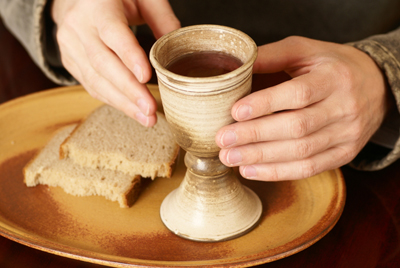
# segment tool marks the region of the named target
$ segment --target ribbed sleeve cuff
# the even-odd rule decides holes
[[[48,77],[57,84],[68,85],[78,84],[77,82],[62,65],[59,54],[58,47],[55,37],[55,25],[50,16],[50,12],[51,0],[36,0],[33,11],[34,17],[33,19],[34,23],[34,32],[33,36],[34,40],[35,53],[37,58],[37,62],[39,66],[46,75]]]
[[[385,130],[387,133],[386,138],[388,139],[392,137],[391,141],[387,140],[387,143],[391,143],[393,149],[384,148],[380,148],[371,142],[365,146],[365,147],[359,154],[359,155],[349,164],[355,168],[363,170],[376,170],[381,169],[395,162],[400,156],[400,140],[399,136],[393,138],[393,132],[398,133],[400,125],[400,116],[399,112],[400,102],[400,65],[398,56],[400,55],[397,50],[400,48],[400,32],[395,32],[388,36],[384,35],[373,37],[369,39],[354,43],[349,44],[368,54],[377,64],[382,70],[386,76],[388,84],[395,99],[397,107],[389,116],[388,120],[384,123],[378,131],[376,136],[385,136]]]

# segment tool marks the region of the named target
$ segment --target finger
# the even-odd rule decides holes
[[[300,69],[305,66],[310,66],[315,63],[313,55],[317,54],[316,46],[310,46],[310,39],[302,37],[292,36],[282,40],[261,46],[258,49],[258,55],[253,67],[253,73],[274,73],[282,71],[290,71],[292,72]],[[303,68],[302,73],[294,73],[293,75],[297,76],[305,73],[308,70]],[[313,40],[313,44],[321,43],[322,42]]]
[[[140,25],[145,23],[145,22],[142,16],[135,0],[130,0],[128,1],[122,1],[122,8],[129,25]]]
[[[153,126],[156,122],[156,115],[145,116],[135,104],[134,104],[112,84],[97,73],[88,62],[88,60],[84,49],[80,42],[77,41],[78,37],[70,32],[62,33],[63,37],[61,38],[68,38],[69,42],[62,42],[60,46],[63,62],[71,74],[81,83],[91,96],[124,112],[124,113],[138,121],[145,126]]]
[[[96,22],[98,34],[101,40],[109,49],[115,53],[124,64],[135,76],[140,83],[146,83],[151,77],[151,67],[145,52],[138,42],[132,31],[128,26],[127,22],[120,17],[125,15],[121,12],[114,12],[116,13],[107,12],[108,15],[104,18],[103,16],[99,16]],[[84,35],[81,39],[86,39]]]
[[[285,110],[300,109],[322,100],[331,95],[336,82],[327,81],[326,75],[321,75],[326,72],[329,66],[321,66],[321,68],[316,69],[309,73],[264,90],[257,91],[241,99],[234,104],[231,111],[232,117],[237,121],[242,121],[255,118],[275,112]]]
[[[337,146],[338,140],[342,141],[346,139],[346,134],[342,131],[337,133],[337,127],[335,124],[328,126],[319,131],[300,139],[254,143],[227,149],[222,149],[219,154],[221,162],[228,166],[235,166],[248,165],[262,163],[287,162],[305,159],[322,152],[332,147]]]
[[[349,163],[355,156],[355,154],[349,152],[348,148],[344,147],[334,147],[312,157],[298,161],[275,163],[262,164],[242,166],[239,169],[241,175],[245,178],[253,180],[269,181],[297,180],[311,177],[320,173],[326,170],[331,170]]]
[[[156,115],[152,115],[148,116],[142,113],[138,106],[133,104],[127,97],[120,92],[108,81],[101,76],[96,73],[93,69],[89,67],[86,72],[84,76],[82,84],[91,96],[123,112],[143,125],[147,127],[151,127],[155,124],[157,120]]]
[[[294,139],[302,138],[336,121],[341,115],[340,111],[325,106],[323,102],[303,109],[283,112],[269,115],[248,121],[240,122],[225,126],[217,132],[215,140],[217,145],[221,148],[229,148],[240,145],[268,141]]]
[[[90,94],[97,99],[120,110],[143,125],[147,127],[151,127],[156,123],[157,119],[155,115],[147,116],[141,112],[137,105],[133,105],[129,99],[124,95],[122,94],[111,84],[101,76],[94,72],[93,74],[86,74],[86,77],[91,77],[90,81],[84,79],[83,85]],[[97,81],[94,84],[93,81]]]
[[[140,108],[142,113],[147,116],[154,115],[156,111],[156,102],[144,84],[139,83],[135,77],[126,67],[115,54],[111,51],[94,35],[87,35],[82,41],[84,45],[88,60],[95,71],[113,85],[115,89],[122,93],[124,95],[133,103]]]
[[[168,1],[166,0],[137,0],[139,7],[142,16],[152,30],[154,35],[157,39],[163,35],[179,28],[180,28],[180,23],[173,11]]]

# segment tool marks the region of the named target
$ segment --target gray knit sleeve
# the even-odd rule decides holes
[[[50,79],[56,83],[64,85],[70,85],[78,83],[62,66],[61,61],[59,56],[56,42],[54,42],[53,30],[54,26],[49,14],[49,9],[50,1],[46,0],[2,0],[0,3],[0,14],[3,21],[6,26],[21,43],[25,48],[33,60]]]
[[[374,136],[372,140],[383,141],[386,139],[386,148],[380,148],[370,142],[351,163],[353,167],[364,170],[377,170],[385,167],[391,164],[400,157],[400,137],[399,133],[400,123],[400,41],[400,28],[395,30],[386,34],[376,35],[360,41],[349,44],[368,54],[378,65],[382,70],[386,76],[388,84],[396,102],[397,109],[392,110],[381,127]]]

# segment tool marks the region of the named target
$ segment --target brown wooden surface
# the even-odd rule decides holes
[[[271,263],[259,266],[276,268],[285,267],[347,267],[351,268],[364,267],[400,267],[400,162],[397,162],[385,170],[374,172],[360,172],[347,167],[342,168],[347,187],[347,200],[342,216],[334,228],[322,239],[307,249],[290,257]],[[57,86],[47,79],[34,64],[18,41],[11,35],[0,21],[0,103],[13,98],[41,90]],[[100,265],[91,264],[54,255],[25,246],[7,239],[0,236],[0,267],[5,268],[33,267],[48,268],[53,267],[84,268],[104,267]]]

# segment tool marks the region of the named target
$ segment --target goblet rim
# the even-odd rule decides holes
[[[158,74],[164,75],[170,80],[172,79],[184,83],[198,84],[211,83],[221,83],[221,81],[229,80],[233,77],[236,77],[246,72],[250,67],[251,69],[257,57],[257,46],[253,39],[250,36],[243,32],[234,28],[226,26],[214,24],[201,24],[197,25],[187,26],[173,31],[163,36],[155,42],[150,51],[150,61]],[[235,35],[242,40],[245,41],[252,51],[251,57],[238,68],[230,72],[223,74],[214,76],[202,77],[191,77],[177,74],[170,71],[160,63],[156,55],[156,50],[162,47],[168,40],[172,36],[179,36],[194,30],[211,30],[220,31],[221,33],[228,32],[231,34]],[[188,91],[199,92],[195,90],[184,90]],[[218,52],[221,50],[209,50]]]

